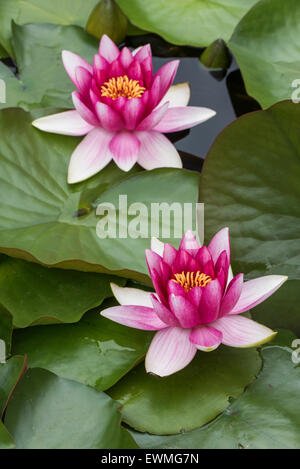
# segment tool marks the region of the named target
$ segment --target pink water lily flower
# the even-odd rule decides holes
[[[194,357],[198,350],[209,352],[216,349],[221,343],[233,347],[255,347],[272,339],[276,332],[240,314],[256,306],[270,296],[286,281],[287,276],[271,275],[254,279],[244,282],[242,273],[233,277],[230,265],[230,245],[228,228],[224,228],[215,235],[208,246],[200,246],[190,230],[184,237],[178,250],[169,244],[164,244],[154,238],[151,250],[145,251],[149,271],[156,293],[152,294],[135,288],[122,288],[113,284],[111,289],[121,306],[111,307],[101,312],[102,316],[129,327],[146,330],[157,330],[146,356],[146,371],[161,376],[168,376],[186,367]]]
[[[152,70],[152,57],[150,45],[148,44],[132,52],[126,46],[121,50],[104,34],[99,45],[99,53],[95,55],[93,65],[86,62],[83,58],[69,51],[63,51],[62,56],[65,68],[77,89],[72,94],[75,110],[68,111],[40,118],[34,121],[33,125],[41,130],[54,133],[77,136],[86,135],[71,156],[68,174],[68,183],[74,183],[87,179],[101,170],[113,159],[122,170],[129,171],[136,162],[144,168],[148,170],[160,167],[182,167],[181,159],[176,149],[163,133],[174,132],[192,127],[207,120],[215,115],[215,111],[202,107],[187,107],[190,91],[187,83],[171,86],[179,64],[178,60],[171,61],[163,66],[154,74]]]

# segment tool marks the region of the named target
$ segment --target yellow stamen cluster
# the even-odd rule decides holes
[[[183,270],[182,273],[180,273],[174,274],[175,279],[172,279],[174,282],[180,284],[187,292],[191,290],[192,288],[197,287],[203,287],[207,286],[208,283],[212,281],[212,279],[210,276],[200,272],[201,271],[193,272],[186,272],[186,274]]]
[[[140,98],[143,94],[146,88],[141,86],[138,80],[129,79],[127,75],[123,75],[125,76],[120,76],[116,78],[111,78],[106,82],[104,84],[101,88],[101,95],[104,97],[108,97],[114,100],[120,97],[125,97],[129,99],[134,98]]]

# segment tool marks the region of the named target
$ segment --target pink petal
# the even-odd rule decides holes
[[[89,108],[84,102],[82,96],[76,91],[72,92],[72,97],[73,103],[76,109],[82,118],[91,125],[94,126],[99,126],[99,122],[96,116]]]
[[[178,283],[173,280],[175,279],[170,279],[167,283],[167,288],[168,296],[172,295],[172,294],[176,296],[181,296],[186,297],[186,292],[184,288]]]
[[[62,54],[62,60],[65,68],[69,76],[75,85],[77,87],[78,87],[78,83],[76,77],[76,68],[81,67],[85,68],[91,75],[93,72],[93,67],[87,62],[78,55],[72,52],[63,49]]]
[[[120,62],[124,68],[125,70],[129,67],[133,60],[133,57],[131,52],[129,48],[127,47],[123,47],[120,54],[119,58]]]
[[[143,115],[145,109],[143,103],[140,98],[134,98],[130,99],[127,99],[124,106],[123,111],[122,109],[122,114],[125,121],[126,128],[129,130],[133,130],[136,128],[140,121]]]
[[[169,102],[169,107],[178,107],[187,106],[190,98],[190,87],[188,83],[184,82],[185,83],[181,83],[174,85],[170,87],[160,103],[160,105],[166,102]]]
[[[151,297],[153,308],[158,317],[166,324],[170,326],[179,326],[178,320],[176,318],[172,312],[158,300],[157,299],[154,295],[151,295]]]
[[[142,306],[126,305],[124,306],[117,306],[105,309],[100,314],[105,317],[113,321],[126,326],[138,329],[145,330],[159,330],[168,326],[160,320],[157,316],[152,308]]]
[[[222,251],[218,258],[216,263],[215,264],[215,268],[214,268],[216,275],[217,275],[220,270],[223,269],[224,272],[228,272],[229,264],[226,251],[224,251],[226,250]]]
[[[198,349],[202,351],[209,352],[214,350],[221,344],[222,340],[222,332],[212,327],[208,326],[199,326],[194,328],[191,332],[190,336],[190,340]]]
[[[150,57],[152,57],[151,48],[150,44],[147,44],[143,46],[136,49],[132,52],[132,54],[135,58],[137,60],[140,62],[142,62],[145,58]]]
[[[77,110],[68,111],[47,116],[37,119],[31,123],[33,126],[43,131],[60,134],[66,135],[79,136],[84,135],[91,131],[94,127],[82,119],[80,115]]]
[[[192,360],[196,353],[197,349],[189,340],[190,330],[177,327],[170,327],[155,334],[147,353],[145,363],[146,371],[162,377],[170,375],[186,367]]]
[[[92,78],[92,74],[85,68],[80,66],[75,69],[75,73],[76,77],[78,90],[79,90],[82,95],[89,96],[89,91],[91,86]]]
[[[163,260],[171,267],[173,264],[177,256],[178,252],[173,246],[168,243],[167,242],[164,246],[163,255]]]
[[[237,276],[233,278],[228,287],[225,295],[222,300],[221,306],[220,308],[219,317],[222,317],[228,314],[233,309],[240,297],[242,291],[243,283],[243,274],[238,274]]]
[[[254,307],[262,302],[270,296],[286,281],[288,277],[280,275],[271,275],[262,277],[261,277],[247,281],[243,285],[241,294],[236,304],[229,314],[238,314],[248,310]]]
[[[197,261],[203,268],[205,264],[212,261],[211,255],[207,247],[206,246],[202,246],[197,253],[195,258],[196,258]]]
[[[154,77],[154,79],[159,76],[160,80],[160,89],[158,102],[160,102],[173,82],[175,76],[180,62],[179,60],[174,60],[167,63],[160,68],[156,73]]]
[[[109,144],[114,134],[103,129],[99,128],[95,128],[86,136],[76,148],[73,153],[69,164],[68,175],[68,181],[70,184],[85,180],[98,172],[106,166],[112,160],[112,155],[109,150]]]
[[[180,249],[177,254],[175,261],[173,262],[172,269],[173,273],[181,273],[183,270],[184,272],[191,271],[197,271],[198,269],[198,264],[194,258],[186,251],[182,249]]]
[[[163,256],[164,248],[165,244],[155,237],[152,237],[151,240],[151,250],[162,257]]]
[[[199,311],[199,307],[201,300],[201,299],[203,292],[203,288],[201,287],[194,287],[187,293],[187,297],[190,302],[194,304],[194,305]]]
[[[113,293],[118,302],[122,305],[131,305],[144,306],[152,308],[151,293],[137,288],[121,287],[113,283],[110,284]]]
[[[187,106],[182,107],[172,107],[168,109],[166,113],[162,119],[157,125],[154,130],[165,133],[178,131],[191,128],[211,118],[216,114],[213,110],[206,108]]]
[[[120,53],[119,49],[118,48],[115,44],[108,36],[104,34],[101,39],[99,47],[99,54],[110,63],[111,63],[119,57]]]
[[[110,143],[109,148],[113,154],[113,158],[117,165],[124,171],[129,171],[133,167],[137,160],[139,151],[140,145],[139,139],[132,132],[122,131],[115,135]]]
[[[197,309],[194,304],[190,303],[186,298],[181,295],[177,296],[172,293],[169,297],[169,304],[172,311],[175,316],[178,320],[181,326],[187,328],[193,327],[200,323],[200,317],[198,313]]]
[[[201,300],[199,310],[200,315],[202,324],[206,324],[210,323],[216,319],[217,319],[219,312],[220,305],[222,296],[222,289],[218,279],[215,279],[210,282],[203,288]]]
[[[187,251],[192,255],[197,253],[201,246],[200,245],[196,239],[192,231],[188,230],[185,234],[181,241],[179,249],[183,249]]]
[[[146,249],[145,251],[145,255],[148,268],[150,275],[151,275],[153,269],[154,269],[158,272],[162,271],[161,270],[160,267],[162,259],[161,256],[152,250]]]
[[[161,167],[167,167],[182,168],[182,162],[178,153],[174,145],[163,135],[154,131],[140,131],[135,133],[141,144],[138,156],[138,163],[147,170],[149,170]]]
[[[117,132],[124,128],[124,122],[122,118],[119,114],[119,113],[109,106],[99,101],[96,105],[96,110],[98,118],[102,127],[107,130],[115,132]]]
[[[270,329],[254,321],[242,316],[224,316],[210,325],[222,332],[223,336],[222,341],[223,344],[234,347],[248,347],[257,346],[269,341],[272,340],[277,333]]]
[[[128,78],[142,82],[143,78],[143,76],[141,66],[139,61],[135,59],[133,61],[128,68],[127,72]]]
[[[217,233],[215,235],[212,239],[208,247],[209,250],[211,254],[214,263],[215,265],[221,252],[225,250],[227,254],[228,263],[230,263],[230,248],[229,233],[229,229],[226,227],[222,229]]]
[[[159,107],[154,110],[145,118],[141,121],[137,128],[138,131],[143,131],[150,130],[157,125],[158,122],[162,119],[168,108],[168,103],[165,103],[165,104]]]
[[[143,78],[144,84],[146,88],[149,88],[151,86],[153,78],[152,73],[153,73],[152,62],[152,57],[146,57],[141,63],[141,67]]]
[[[160,98],[161,80],[159,76],[155,76],[157,77],[154,77],[150,91],[146,95],[147,91],[143,93],[142,99],[144,98],[145,100],[145,95],[148,96],[147,103],[147,108],[150,113],[157,105],[158,105],[161,100]]]
[[[121,63],[119,59],[117,59],[110,64],[109,71],[109,76],[112,77],[117,77],[125,75],[125,70]]]

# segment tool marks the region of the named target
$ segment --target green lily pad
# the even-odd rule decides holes
[[[200,182],[200,201],[205,203],[205,227],[208,240],[220,227],[229,226],[231,239],[233,267],[234,273],[243,272],[250,278],[272,274],[289,275],[287,284],[259,307],[256,311],[266,311],[265,314],[254,313],[259,321],[263,322],[264,317],[268,317],[268,325],[272,327],[290,327],[295,332],[299,331],[300,314],[298,306],[300,299],[299,287],[300,273],[299,238],[300,224],[300,208],[299,204],[300,192],[300,135],[299,131],[300,107],[290,102],[281,102],[265,111],[260,111],[246,115],[231,124],[218,136],[205,161]]]
[[[198,196],[198,173],[180,169],[166,168],[129,174],[121,171],[113,163],[87,182],[75,185],[67,185],[67,169],[71,153],[79,142],[79,138],[44,133],[32,127],[30,114],[18,109],[7,109],[0,112],[0,174],[2,189],[0,196],[0,251],[9,255],[55,267],[111,273],[143,281],[149,281],[146,275],[145,249],[150,247],[151,222],[156,224],[162,234],[162,220],[159,212],[151,217],[152,203],[160,204],[165,202],[171,206],[175,202],[193,204],[194,212]],[[118,211],[119,203],[119,195],[127,196],[128,207],[135,202],[146,204],[147,215],[144,219],[149,231],[142,237],[135,239],[131,237],[100,239],[96,232],[96,227],[101,217],[96,214],[95,204],[91,204],[91,198],[99,203],[113,203]],[[174,224],[180,224],[183,232],[184,218],[178,209],[174,215],[164,219],[164,229],[170,228],[170,234],[164,238],[174,244],[179,244],[181,238],[174,238]],[[80,216],[80,210],[89,203],[85,216]],[[123,216],[117,219],[117,236],[119,229],[119,221],[123,227]],[[130,215],[128,223],[136,217]]]
[[[298,40],[300,33],[300,4],[298,0],[290,0],[286,2],[279,0],[260,0],[242,19],[236,28],[230,40],[229,45],[241,69],[248,93],[252,96],[265,108],[281,100],[290,99],[294,91],[300,97],[299,89],[300,65],[300,45]],[[296,85],[292,83],[297,80]]]
[[[110,399],[107,395],[88,386],[61,378],[45,370],[35,369],[27,372],[18,386],[7,409],[5,425],[14,438],[17,449],[108,449],[136,448],[134,441],[128,432],[120,426],[120,416],[117,403]]]
[[[100,0],[91,13],[86,24],[86,29],[88,33],[100,39],[104,33],[107,35],[117,44],[121,43],[127,35],[128,27],[128,20],[120,8],[114,0]]]
[[[153,0],[149,1],[139,0],[116,0],[119,5],[130,20],[134,25],[144,30],[158,34],[171,43],[183,45],[189,45],[199,47],[207,46],[216,39],[221,38],[227,41],[230,37],[236,25],[247,11],[255,4],[257,0],[190,0],[188,3],[181,0]]]
[[[0,420],[0,449],[14,449],[15,447],[14,441],[2,422]]]
[[[229,397],[235,397],[242,393],[245,386],[251,382],[259,371],[261,366],[261,361],[256,350],[252,349],[235,349],[223,347],[211,353],[198,353],[190,365],[185,369],[166,378],[160,378],[146,373],[144,364],[139,365],[112,388],[108,392],[110,396],[121,403],[123,420],[132,427],[142,432],[147,432],[155,434],[174,434],[194,429],[212,420],[228,406]]]
[[[240,397],[231,404],[221,416],[207,426],[182,435],[168,436],[156,436],[132,432],[139,445],[144,448],[217,449],[300,449],[299,433],[300,429],[299,395],[300,391],[300,367],[293,363],[290,348],[269,344],[262,348],[263,368],[257,379],[252,383]]]
[[[6,308],[4,308],[0,303],[0,340],[2,340],[5,344],[5,351],[4,353],[6,357],[10,352],[11,347],[12,329],[13,329],[12,316]],[[0,346],[0,351],[3,352],[3,342],[2,344],[2,349],[1,347],[1,343]],[[0,356],[0,363],[3,358],[3,356]],[[0,269],[1,271],[1,267],[0,265]]]
[[[24,373],[26,369],[27,361],[23,356],[13,356],[4,363],[0,363],[0,417],[4,412],[11,397],[19,381]]]
[[[0,266],[0,302],[13,315],[13,323],[15,327],[25,327],[38,324],[68,323],[78,321],[86,311],[100,305],[108,297],[112,296],[110,282],[116,282],[121,285],[125,285],[125,280],[116,277],[100,274],[58,269],[51,269],[35,264],[11,258],[7,258]],[[2,317],[0,313],[0,322]]]
[[[98,41],[78,26],[61,26],[50,24],[33,24],[22,26],[13,23],[12,28],[13,36],[12,40],[20,79],[16,78],[5,64],[0,63],[0,78],[6,82],[6,104],[0,104],[1,108],[19,106],[25,109],[40,107],[58,107],[73,108],[71,97],[71,93],[75,88],[63,65],[61,56],[62,50],[66,49],[78,54],[92,64],[94,55],[97,51]]]
[[[28,357],[28,368],[40,367],[48,370],[62,377],[74,380],[94,387],[99,390],[105,390],[113,385],[144,357],[152,334],[123,326],[117,324],[100,316],[99,309],[87,313],[78,323],[70,325],[43,326],[14,331],[14,353],[26,353]]]
[[[72,0],[51,0],[51,2],[46,2],[43,0],[1,0],[0,5],[0,44],[8,51],[10,55],[14,55],[11,43],[11,35],[12,37],[11,24],[12,20],[21,25],[29,23],[51,23],[61,25],[74,25],[85,26],[89,15],[93,8],[97,4],[98,0]]]

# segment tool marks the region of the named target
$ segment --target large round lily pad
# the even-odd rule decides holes
[[[198,353],[190,365],[185,369],[166,378],[160,378],[146,373],[144,363],[138,366],[107,392],[122,405],[122,412],[123,420],[132,427],[142,432],[147,432],[157,434],[174,434],[194,429],[212,420],[228,406],[229,396],[237,396],[243,392],[245,386],[251,382],[259,371],[261,366],[261,361],[256,350],[252,349],[234,349],[226,347],[222,347],[211,353]]]

